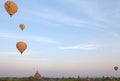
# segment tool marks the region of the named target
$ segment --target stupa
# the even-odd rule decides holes
[[[34,78],[37,79],[42,79],[42,77],[37,70],[35,74],[34,73]]]

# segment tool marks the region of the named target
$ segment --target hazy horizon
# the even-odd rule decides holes
[[[114,70],[114,66],[120,67],[120,10],[120,0],[48,0],[50,1],[42,0],[13,0],[18,6],[18,11],[11,18],[4,8],[4,3],[8,0],[0,0],[0,22],[1,20],[0,27],[0,77],[21,77],[32,76],[38,70],[41,75],[47,77],[75,77],[79,76],[84,77],[90,76],[91,77],[114,76],[120,77],[120,69],[117,71]],[[27,48],[21,56],[20,52],[16,49],[16,43],[19,41],[23,41],[27,43]],[[19,26],[22,22],[26,27],[22,32],[19,27]]]

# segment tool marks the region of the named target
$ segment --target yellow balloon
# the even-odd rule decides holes
[[[22,30],[24,30],[25,26],[24,24],[20,24],[21,31]]]
[[[25,42],[19,41],[16,45],[17,48],[21,54],[26,50],[27,46],[27,44]]]
[[[18,7],[16,3],[12,1],[9,1],[5,2],[5,6],[4,4],[5,9],[11,17],[13,15],[17,12],[18,8]]]

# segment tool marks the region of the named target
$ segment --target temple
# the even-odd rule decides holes
[[[37,70],[35,74],[34,73],[34,78],[37,79],[42,79],[42,77]]]

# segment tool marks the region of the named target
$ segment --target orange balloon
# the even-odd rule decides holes
[[[24,24],[20,24],[21,31],[22,30],[24,30],[25,26]]]
[[[11,1],[7,1],[4,6],[6,11],[7,11],[10,16],[11,16],[17,12],[18,8],[17,4],[15,2]]]
[[[24,42],[20,41],[16,44],[17,49],[19,50],[21,54],[26,50],[27,46],[28,45]]]

